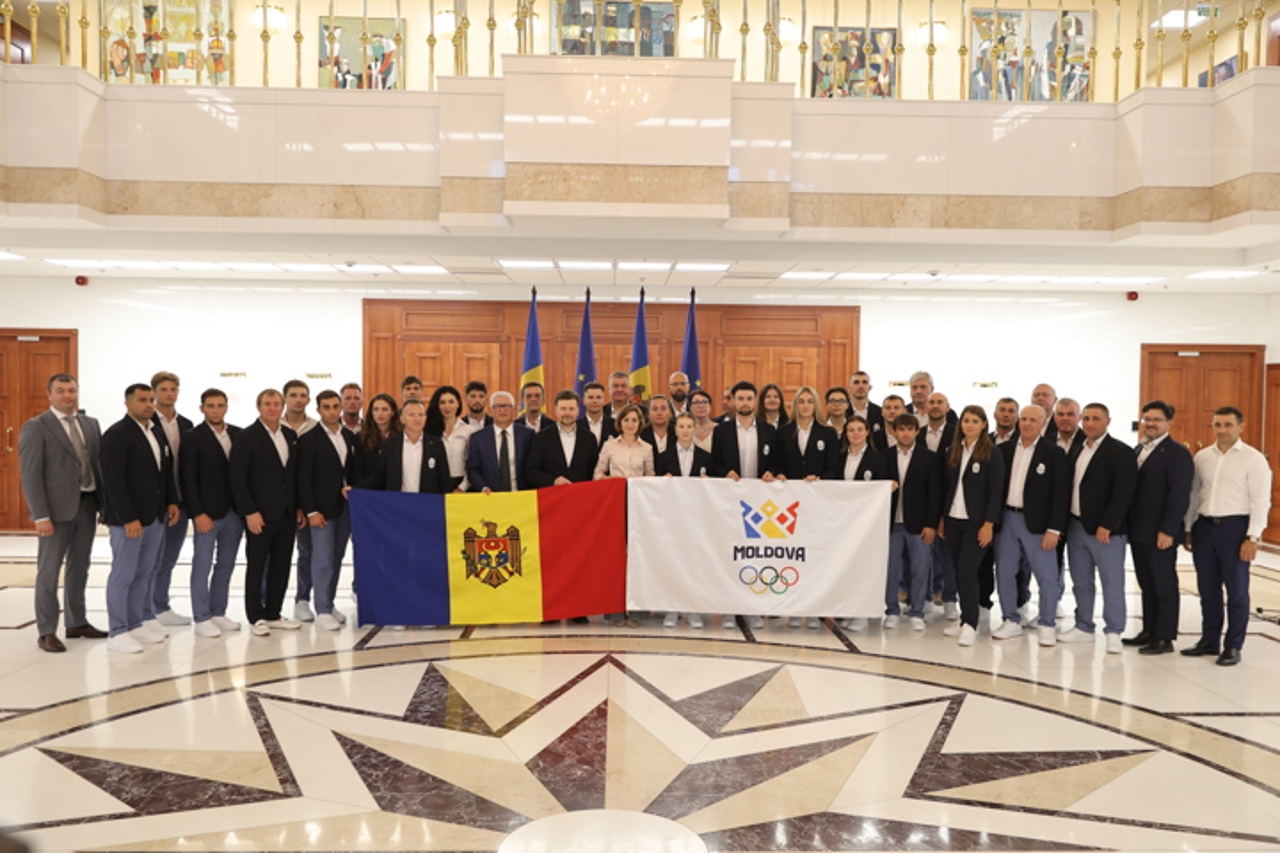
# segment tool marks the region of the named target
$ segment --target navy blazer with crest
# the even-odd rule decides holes
[[[1033,447],[1032,456],[1023,486],[1023,515],[1028,531],[1034,534],[1042,534],[1051,529],[1065,535],[1072,484],[1066,455],[1053,439],[1039,437]],[[1005,500],[1008,501],[1015,451],[1021,436],[997,446],[1002,455],[1005,465],[1004,484]]]
[[[356,482],[357,459],[356,442],[348,430],[339,429],[339,435],[346,448],[346,461],[339,457],[325,426],[321,423],[298,439],[298,505],[308,515],[319,513],[329,520],[340,517],[346,510],[346,499],[343,495],[343,487]]]
[[[862,455],[852,480],[865,482],[879,480],[891,480],[896,478],[889,468],[890,461],[896,461],[887,452],[881,451],[868,444]],[[848,448],[842,448],[838,454],[837,476],[833,479],[845,480],[849,453]]]
[[[798,427],[795,421],[788,421],[777,428],[777,441],[779,457],[779,472],[790,480],[802,480],[811,475],[817,476],[821,479],[839,479],[838,465],[840,460],[839,439],[833,427],[816,422],[812,424],[804,453],[799,452]]]
[[[665,451],[655,455],[655,474],[660,477],[669,474],[676,477],[682,476],[677,447],[677,441],[673,435],[669,440]],[[693,461],[689,477],[712,476],[714,467],[711,453],[695,444],[693,452]]]
[[[183,435],[179,465],[183,504],[189,517],[206,515],[215,520],[223,518],[234,509],[230,485],[229,459],[213,430],[207,423],[202,423]],[[236,426],[224,425],[233,447],[241,430]]]
[[[403,433],[395,433],[383,442],[379,452],[373,459],[371,469],[359,480],[358,487],[362,488],[389,491],[402,491],[403,481],[404,446],[405,440]],[[446,449],[440,437],[423,433],[419,440],[423,443],[421,466],[419,476],[419,493],[446,494],[453,490]]]
[[[939,458],[917,439],[911,452],[911,458],[904,477],[899,475],[898,464],[899,447],[894,447],[885,452],[890,478],[899,481],[899,488],[893,492],[890,519],[896,519],[898,501],[903,502],[903,524],[908,533],[920,534],[925,527],[937,529],[942,513],[943,474]]]
[[[712,440],[713,476],[724,477],[731,471],[741,476],[741,465],[739,453],[737,418],[720,423],[713,429]],[[762,477],[767,472],[776,475],[780,469],[780,462],[777,450],[777,432],[774,427],[756,420],[755,427],[757,431],[757,476]]]
[[[1080,505],[1079,520],[1088,534],[1094,535],[1099,527],[1106,528],[1113,536],[1127,533],[1128,515],[1136,484],[1137,474],[1136,456],[1132,447],[1107,434],[1098,440],[1094,454],[1083,474],[1079,487]],[[1074,484],[1075,471],[1084,443],[1073,446],[1069,459]]]
[[[1004,507],[1004,491],[1005,479],[1003,455],[992,445],[990,457],[985,461],[970,459],[963,469],[951,465],[948,458],[944,456],[943,463],[946,474],[946,489],[944,495],[943,514],[949,516],[958,489],[963,489],[965,509],[968,520],[978,524],[989,522],[996,526],[1000,523]]]
[[[288,448],[286,463],[282,464],[275,444],[266,426],[259,419],[241,431],[239,439],[233,443],[229,472],[234,503],[237,511],[244,517],[258,512],[266,523],[285,519],[292,521],[297,506],[296,485],[297,455],[297,433],[281,421],[278,428],[284,437]]]
[[[146,527],[157,520],[166,520],[166,506],[178,503],[176,483],[173,473],[173,456],[160,426],[153,424],[145,426],[127,415],[103,433],[101,444],[102,483],[105,491],[105,516],[107,525],[121,526],[137,521]],[[146,428],[156,439],[160,449],[160,465],[156,464],[155,454],[144,432]]]

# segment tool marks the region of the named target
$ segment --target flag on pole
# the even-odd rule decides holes
[[[632,400],[647,401],[652,393],[652,387],[644,312],[644,288],[641,288],[633,341],[630,377],[630,383],[632,387]]]
[[[590,309],[590,289],[586,288],[586,302],[582,321],[573,389],[581,397],[587,383],[596,381],[596,372]]]
[[[691,390],[702,387],[695,306],[696,296],[696,290],[691,288],[691,294],[681,361],[680,371],[687,376]]]
[[[532,291],[530,308],[526,333],[526,342],[522,366],[522,373],[520,383],[521,388],[529,382],[537,382],[545,387],[544,369],[541,351],[539,329],[537,316],[536,291],[536,286]],[[523,411],[523,403],[522,399],[517,404]]]

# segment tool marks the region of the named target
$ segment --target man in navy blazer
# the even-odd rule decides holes
[[[183,436],[183,451],[179,461],[183,505],[195,528],[191,569],[191,588],[194,631],[200,637],[217,638],[225,631],[238,631],[241,623],[227,617],[229,586],[244,528],[243,521],[234,509],[230,485],[229,462],[232,448],[240,432],[240,428],[226,424],[227,398],[223,391],[212,387],[201,394],[201,410],[205,420]]]
[[[780,469],[780,462],[776,441],[776,428],[766,423],[757,421],[755,411],[757,390],[751,382],[743,380],[737,383],[730,389],[736,416],[718,424],[713,431],[712,444],[713,476],[738,480],[744,477],[772,481]],[[754,441],[755,454],[745,453],[741,441]]]
[[[176,523],[167,527],[161,560],[154,577],[150,603],[147,618],[154,618],[164,626],[183,626],[191,623],[191,619],[172,610],[169,599],[171,576],[186,538],[189,517],[183,512]],[[179,478],[180,468],[182,436],[194,427],[192,421],[176,411],[176,402],[179,395],[179,377],[171,372],[161,371],[152,376],[150,384],[156,396],[156,410],[152,418],[153,423],[160,426],[171,451],[175,479]],[[181,480],[176,483],[181,508]]]
[[[1136,483],[1137,468],[1133,448],[1106,434],[1110,423],[1109,409],[1101,403],[1089,403],[1081,412],[1081,427],[1086,439],[1073,447],[1069,456],[1073,485],[1068,526],[1068,557],[1076,606],[1075,626],[1058,637],[1059,642],[1078,643],[1094,642],[1095,569],[1102,584],[1104,625],[1108,653],[1120,653],[1123,649],[1120,637],[1126,623],[1126,604],[1124,594],[1124,562],[1128,514]]]
[[[1141,654],[1162,654],[1172,652],[1178,629],[1180,596],[1176,567],[1178,545],[1185,540],[1184,517],[1189,507],[1194,464],[1190,451],[1168,434],[1175,412],[1174,407],[1161,400],[1154,400],[1142,406],[1141,441],[1138,449],[1135,493],[1128,517],[1129,539],[1137,580],[1142,591],[1143,627],[1138,635],[1121,641],[1126,645],[1138,646]]]
[[[401,435],[394,434],[384,442],[373,469],[359,484],[360,488],[417,493],[446,494],[453,491],[446,450],[441,438],[424,433],[426,421],[426,406],[419,401],[407,401],[399,412],[404,429]],[[412,468],[417,459],[417,469]]]
[[[315,596],[315,625],[322,630],[338,630],[347,618],[334,606],[341,566],[350,538],[351,524],[346,505],[346,490],[354,482],[356,453],[354,438],[341,427],[342,407],[340,394],[332,390],[323,390],[316,397],[316,407],[320,423],[298,439],[298,491],[299,505],[312,532],[312,577]],[[408,401],[405,405],[421,405],[421,401]]]
[[[297,434],[282,422],[284,400],[281,392],[268,388],[259,393],[256,401],[259,418],[242,432],[232,448],[229,473],[233,498],[238,512],[244,517],[246,530],[246,573],[245,582],[246,614],[254,636],[268,636],[272,628],[297,631],[301,623],[283,616],[281,610],[289,582],[295,534],[301,523],[296,494]]]
[[[1058,544],[1067,525],[1071,486],[1066,456],[1053,440],[1042,436],[1047,413],[1041,406],[1032,404],[1022,409],[1019,418],[1019,437],[997,446],[1005,461],[1005,505],[995,545],[997,582],[1004,622],[991,635],[998,640],[1022,635],[1018,574],[1023,560],[1029,565],[1039,590],[1038,641],[1043,647],[1056,645],[1056,613],[1060,592],[1060,580],[1056,557]]]
[[[467,462],[467,475],[470,491],[479,491],[487,494],[496,491],[514,491],[526,488],[524,469],[534,432],[529,428],[514,422],[516,412],[514,396],[509,392],[497,391],[490,397],[490,409],[494,420],[492,424],[471,434]],[[504,444],[507,458],[505,466],[500,465]]]
[[[889,475],[900,484],[891,497],[890,552],[885,594],[886,612],[884,627],[889,630],[897,626],[900,618],[899,589],[906,571],[909,612],[913,629],[924,630],[924,608],[929,594],[931,563],[930,550],[935,541],[942,510],[942,468],[938,456],[930,451],[919,438],[919,425],[915,415],[903,412],[891,424],[896,442],[894,447],[885,452],[889,462]]]
[[[525,480],[533,489],[592,480],[600,450],[590,429],[578,420],[579,402],[576,392],[563,390],[556,394],[553,406],[556,422],[555,428],[541,431],[533,438],[525,465]],[[571,448],[571,459],[565,456],[566,448]]]
[[[129,386],[125,393],[126,416],[103,433],[101,461],[105,499],[105,512],[113,555],[107,586],[107,603],[109,627],[108,650],[123,653],[140,653],[144,644],[162,643],[168,633],[156,620],[148,618],[152,585],[162,552],[166,524],[175,524],[180,516],[171,455],[161,427],[150,421],[155,411],[155,395],[150,385],[140,382]]]

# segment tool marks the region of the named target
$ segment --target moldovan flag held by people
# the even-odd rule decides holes
[[[511,493],[434,495],[354,490],[350,494],[360,624],[405,625],[485,624],[535,622],[623,611],[626,576],[625,513],[626,481],[615,479],[562,487]]]

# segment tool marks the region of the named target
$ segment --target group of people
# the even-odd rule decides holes
[[[1032,620],[1040,645],[1095,641],[1095,599],[1100,586],[1107,652],[1135,644],[1144,655],[1172,652],[1178,624],[1177,547],[1184,544],[1193,553],[1202,607],[1202,637],[1181,653],[1238,663],[1249,613],[1249,571],[1269,510],[1271,473],[1263,455],[1242,440],[1243,414],[1227,405],[1212,416],[1216,442],[1194,456],[1169,434],[1174,408],[1159,400],[1144,404],[1137,448],[1111,437],[1108,407],[1059,397],[1049,384],[1036,386],[1026,407],[1002,397],[990,422],[983,407],[969,404],[957,415],[925,371],[911,375],[909,401],[894,393],[874,404],[869,374],[857,370],[844,388],[796,388],[788,404],[781,387],[741,381],[726,389],[716,416],[711,394],[678,372],[670,376],[666,392],[639,403],[626,373],[618,370],[606,381],[556,393],[548,409],[543,384],[526,381],[517,395],[476,382],[436,388],[427,400],[419,377],[405,376],[399,399],[381,392],[366,403],[357,382],[317,394],[311,418],[309,385],[298,379],[256,395],[257,420],[243,429],[226,424],[227,394],[213,387],[201,393],[199,425],[176,413],[180,379],[167,371],[125,389],[125,416],[101,434],[96,420],[79,411],[76,378],[61,373],[48,379],[50,409],[23,425],[19,446],[23,487],[40,540],[35,603],[40,649],[59,653],[57,579],[65,562],[65,633],[68,638],[104,638],[114,652],[134,653],[165,640],[171,628],[192,623],[197,636],[213,638],[242,626],[227,615],[230,580],[242,536],[246,541],[245,614],[253,634],[263,636],[313,620],[318,628],[338,631],[348,618],[334,606],[340,569],[351,536],[346,494],[353,488],[435,493],[516,491],[611,477],[670,476],[774,480],[893,481],[883,628],[924,629],[928,605],[942,608],[947,635],[971,646],[997,595],[1003,620],[991,637],[1005,640],[1023,634],[1032,577],[1037,584],[1038,612]],[[113,560],[107,586],[108,631],[86,621],[84,591],[94,531],[100,519],[108,525]],[[194,528],[190,618],[169,607],[170,581],[190,524]],[[1143,600],[1142,631],[1124,640],[1126,546],[1131,552]],[[1077,606],[1072,625],[1058,631],[1058,605],[1069,573]],[[297,572],[292,615],[284,611],[296,548]],[[854,617],[842,627],[864,632],[868,620]]]

